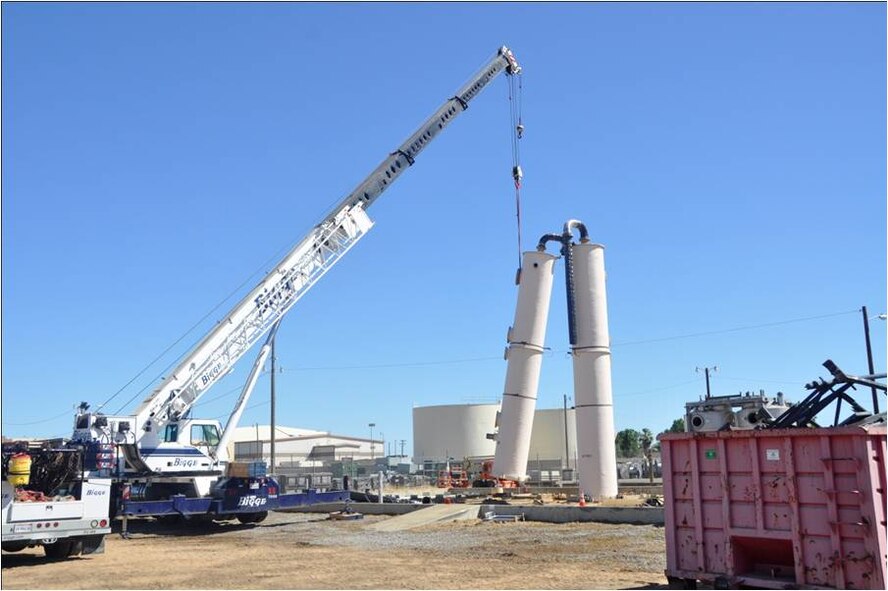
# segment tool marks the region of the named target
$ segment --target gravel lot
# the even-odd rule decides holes
[[[607,524],[489,523],[473,520],[431,525],[408,531],[380,532],[369,530],[365,525],[392,518],[372,515],[359,522],[333,522],[318,514],[274,513],[259,526],[228,523],[171,528],[148,522],[131,524],[132,540],[122,540],[116,534],[108,537],[106,554],[47,564],[40,549],[14,554],[3,553],[2,586],[9,589],[62,588],[178,589],[182,588],[269,589],[566,589],[665,588],[665,547],[662,527]]]

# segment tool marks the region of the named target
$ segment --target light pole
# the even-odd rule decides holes
[[[271,474],[276,474],[276,442],[275,438],[276,416],[275,368],[275,363],[276,359],[275,350],[275,346],[276,338],[273,338],[271,344],[271,363],[270,386],[270,464]]]
[[[714,372],[719,371],[717,365],[712,367],[703,367],[705,368],[696,367],[696,372],[705,371],[706,387],[706,399],[709,399],[711,397],[710,386],[710,371]]]
[[[875,373],[873,360],[869,326],[869,319],[866,306],[862,306],[861,310],[863,318],[864,332],[869,375],[873,375]],[[878,397],[876,388],[872,387],[873,414],[878,414],[879,412]],[[888,317],[886,314],[880,314],[874,317],[884,320]]]
[[[370,454],[371,458],[369,459],[373,460],[374,458],[374,451],[373,433],[373,429],[376,425],[377,424],[371,422],[368,426],[369,426],[370,432]]]
[[[564,433],[565,449],[565,458],[566,468],[570,469],[569,445],[567,409],[568,396],[565,393],[563,396],[563,402],[564,406],[563,411]]]

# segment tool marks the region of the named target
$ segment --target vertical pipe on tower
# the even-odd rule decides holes
[[[541,251],[523,253],[519,282],[518,298],[513,325],[509,330],[507,338],[509,344],[506,352],[507,368],[493,468],[493,472],[497,477],[519,481],[525,480],[533,420],[535,409],[553,279],[555,256]]]
[[[576,324],[576,342],[572,348],[574,374],[579,486],[584,493],[594,499],[612,498],[618,495],[611,373],[610,344],[608,326],[603,245],[584,242],[570,245],[573,268],[573,281]]]

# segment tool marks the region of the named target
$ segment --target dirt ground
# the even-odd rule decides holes
[[[659,527],[603,524],[490,523],[472,520],[432,525],[409,531],[375,533],[365,526],[390,517],[370,516],[355,522],[331,522],[322,514],[274,513],[258,526],[230,523],[172,527],[145,521],[131,526],[132,538],[124,541],[116,534],[107,537],[105,554],[47,563],[40,548],[2,556],[2,588],[9,589],[537,589],[666,589],[664,531]]]

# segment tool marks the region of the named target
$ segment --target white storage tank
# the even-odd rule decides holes
[[[459,404],[413,407],[414,463],[421,467],[424,462],[443,463],[450,457],[459,463],[465,458],[492,458],[495,454],[495,442],[487,438],[487,434],[493,432],[499,404]],[[567,408],[567,430],[569,457],[565,459],[564,421],[565,413],[563,408],[537,409],[534,416],[527,463],[528,468],[537,468],[539,464],[548,469],[558,469],[562,467],[576,468],[576,422],[574,408]]]
[[[567,425],[567,450],[565,444],[565,412],[563,408],[537,409],[535,413],[528,457],[528,466],[533,467],[536,462],[544,461],[551,469],[553,460],[559,460],[559,468],[576,468],[576,425],[575,412],[573,408],[568,408],[566,413]]]
[[[413,408],[413,452],[414,463],[421,466],[425,462],[446,462],[449,457],[461,462],[464,458],[491,457],[495,454],[495,442],[487,438],[487,434],[493,432],[499,404],[453,404],[417,407]]]

